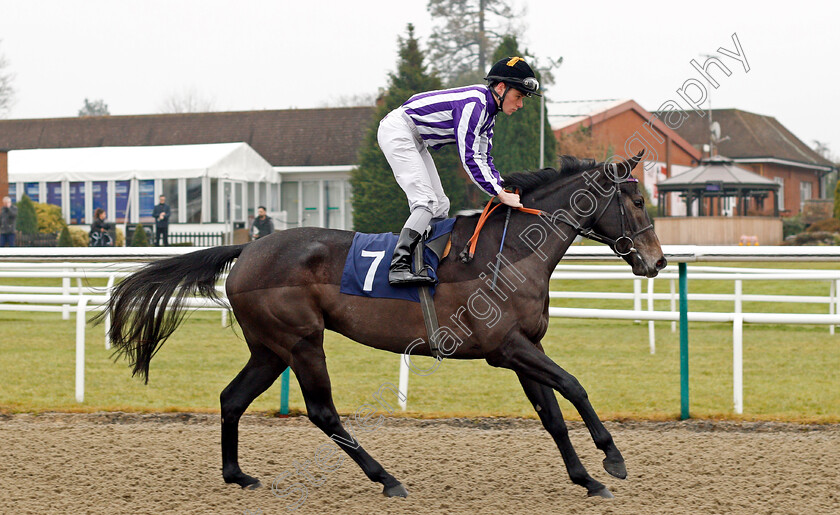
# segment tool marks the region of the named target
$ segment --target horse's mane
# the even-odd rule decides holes
[[[545,168],[541,170],[532,172],[518,172],[507,175],[503,177],[505,187],[519,188],[521,194],[525,194],[541,186],[572,175],[595,168],[597,164],[595,160],[590,158],[582,159],[566,155],[559,157],[559,169],[549,168]]]

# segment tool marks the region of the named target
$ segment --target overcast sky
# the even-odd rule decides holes
[[[0,51],[7,57],[17,93],[11,118],[75,116],[86,98],[104,100],[113,115],[157,113],[167,98],[191,90],[214,101],[215,110],[306,108],[338,103],[342,97],[372,93],[387,84],[387,73],[395,69],[398,36],[405,35],[406,24],[413,22],[423,45],[433,26],[424,0],[328,0],[306,1],[266,0],[101,0],[0,0]],[[710,93],[713,108],[733,107],[775,117],[810,146],[815,139],[827,143],[836,157],[840,155],[840,109],[836,93],[840,88],[840,3],[827,1],[690,2],[510,0],[526,8],[524,45],[537,57],[565,58],[546,97],[551,101],[632,98],[651,111],[670,99],[685,104],[676,91],[689,79],[701,79],[689,60],[705,61],[703,54],[717,55],[732,73],[727,77],[716,68],[711,72],[720,85]],[[716,51],[721,47],[735,52],[732,34],[736,32],[750,69],[747,73],[743,64]],[[567,104],[550,104],[552,113],[566,111]]]

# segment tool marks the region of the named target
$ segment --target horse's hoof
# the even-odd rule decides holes
[[[231,484],[231,483],[239,485],[243,489],[248,489],[252,490],[262,486],[260,482],[257,478],[245,474],[240,471],[240,472],[223,476],[225,483]]]
[[[404,486],[400,483],[390,487],[385,487],[383,490],[383,495],[387,497],[400,497],[404,498],[408,496],[408,493]]]
[[[263,486],[262,485],[261,483],[258,479],[255,483],[253,483],[246,485],[242,485],[242,489],[253,490],[254,490]]]
[[[603,466],[606,471],[613,476],[620,479],[626,479],[627,475],[627,472],[624,460],[616,461],[610,461],[607,457],[603,461]]]
[[[600,497],[609,499],[614,498],[613,494],[603,485],[600,489],[593,491],[588,492],[588,497]]]

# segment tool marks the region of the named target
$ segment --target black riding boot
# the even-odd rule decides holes
[[[403,285],[432,285],[436,283],[435,279],[428,275],[428,267],[424,266],[419,273],[412,272],[411,267],[414,252],[418,244],[422,245],[421,238],[421,234],[409,228],[403,228],[400,233],[399,238],[392,259],[389,269],[389,283],[394,286]]]

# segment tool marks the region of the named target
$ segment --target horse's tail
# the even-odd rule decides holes
[[[133,368],[132,376],[140,373],[147,384],[150,361],[160,347],[175,330],[184,318],[184,300],[197,294],[222,303],[215,286],[217,279],[241,253],[245,245],[235,245],[210,248],[150,263],[126,278],[115,287],[104,311],[95,318],[96,323],[103,321],[106,313],[111,315],[110,340],[115,347],[114,357],[126,357]]]

